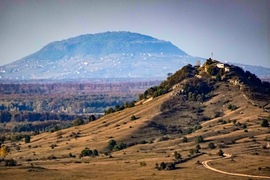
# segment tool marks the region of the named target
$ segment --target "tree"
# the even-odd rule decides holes
[[[198,152],[201,148],[201,147],[198,143],[196,146],[196,150],[198,150]]]
[[[184,136],[182,140],[183,143],[189,142],[188,141],[187,137]]]
[[[239,108],[235,105],[229,104],[228,109],[232,111],[233,111]]]
[[[130,119],[132,120],[136,120],[138,118],[136,116],[132,115]]]
[[[192,157],[195,153],[196,154],[200,152],[199,151],[198,149],[190,149],[189,152]]]
[[[17,162],[13,159],[7,159],[9,160],[5,160],[5,166],[16,166],[17,164]]]
[[[182,158],[181,154],[176,151],[174,153],[175,160],[181,160]]]
[[[94,115],[90,115],[89,118],[89,122],[97,120],[96,119],[96,117]]]
[[[202,136],[198,136],[195,140],[196,143],[203,143],[204,141],[203,137]]]
[[[91,156],[93,153],[93,151],[86,147],[85,149],[81,151],[81,157],[87,156]]]
[[[113,108],[110,107],[109,109],[105,110],[105,115],[115,112]]]
[[[108,144],[107,148],[112,151],[116,145],[118,143],[113,139],[111,139],[108,143]]]
[[[0,148],[0,155],[2,158],[6,158],[5,157],[7,154],[7,147],[4,145],[3,144]]]
[[[164,170],[166,167],[166,165],[163,161],[160,165],[160,170]]]
[[[84,122],[81,118],[77,118],[77,119],[73,121],[73,126],[78,126],[84,124]]]
[[[126,148],[128,146],[124,143],[119,143],[121,144],[116,144],[113,149],[114,151],[118,151]]]
[[[97,150],[95,148],[93,151],[93,156],[99,156],[99,154]]]
[[[211,149],[215,149],[216,146],[215,145],[213,142],[210,142],[208,145],[209,148]]]
[[[30,143],[31,137],[30,135],[25,135],[25,143]]]
[[[267,119],[264,119],[261,124],[261,127],[269,127],[269,123]]]
[[[217,154],[217,155],[222,156],[223,156],[224,152],[220,149]]]

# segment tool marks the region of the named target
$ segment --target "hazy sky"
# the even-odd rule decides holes
[[[214,54],[214,58],[218,60],[235,62],[270,67],[270,0],[98,0],[94,1],[90,0],[0,0],[0,65],[6,64],[19,59],[37,51],[47,44],[53,41],[65,39],[83,34],[96,33],[110,31],[128,31],[141,33],[165,40],[170,41],[178,47],[193,56],[210,57],[212,51]]]

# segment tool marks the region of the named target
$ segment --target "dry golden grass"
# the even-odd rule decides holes
[[[20,165],[15,167],[0,167],[0,175],[1,179],[36,179],[40,180],[45,179],[248,179],[241,177],[231,176],[211,171],[203,167],[199,162],[219,157],[216,154],[220,147],[225,153],[234,154],[236,158],[230,159],[213,161],[208,164],[220,170],[239,173],[270,176],[270,171],[264,170],[259,172],[258,167],[270,167],[269,161],[270,153],[270,149],[265,149],[261,148],[267,143],[266,137],[269,136],[270,128],[261,128],[259,117],[265,117],[270,115],[261,109],[248,103],[242,95],[235,91],[232,92],[222,88],[215,92],[217,95],[209,101],[205,103],[206,109],[204,113],[209,114],[218,109],[224,113],[223,117],[214,118],[201,124],[203,128],[186,136],[190,141],[186,143],[182,143],[182,138],[174,138],[164,141],[157,141],[147,144],[140,144],[112,153],[113,159],[100,153],[100,156],[94,158],[88,157],[79,158],[78,156],[82,150],[86,147],[103,151],[107,145],[109,140],[113,138],[118,142],[128,139],[146,125],[147,122],[160,113],[160,107],[163,102],[169,99],[171,95],[167,94],[143,103],[139,103],[133,108],[131,108],[105,116],[98,120],[81,126],[73,127],[52,133],[43,133],[32,137],[31,143],[26,144],[20,141],[21,147],[21,151],[16,151],[12,146],[10,154],[6,157],[16,159]],[[155,163],[168,162],[173,161],[173,155],[174,151],[179,151],[184,158],[188,156],[189,150],[197,145],[194,141],[194,138],[201,135],[207,141],[200,144],[202,150],[205,154],[184,163],[178,164],[176,170],[168,171],[159,171],[155,169]],[[239,107],[236,111],[231,111],[227,109],[227,104],[222,104],[226,99]],[[247,128],[243,130],[242,126],[229,122],[225,124],[221,123],[220,118],[225,121],[236,120],[242,124],[246,124]],[[208,142],[214,142],[218,147],[212,150],[208,148]],[[49,155],[53,155],[58,158],[54,160],[46,160]],[[70,153],[76,155],[76,158],[69,158],[65,157]],[[71,137],[72,132],[80,134],[77,138]],[[129,118],[133,115],[140,118],[134,121]],[[57,145],[54,149],[50,147],[53,143]],[[145,162],[146,166],[141,166],[139,162]]]

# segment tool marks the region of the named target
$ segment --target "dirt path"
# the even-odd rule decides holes
[[[204,167],[210,170],[220,173],[230,175],[237,176],[246,177],[255,178],[266,179],[270,179],[270,177],[268,176],[264,176],[250,175],[246,174],[234,173],[227,172],[216,169],[208,165],[208,162],[214,161],[212,160],[205,160],[207,161],[203,161],[202,163]]]

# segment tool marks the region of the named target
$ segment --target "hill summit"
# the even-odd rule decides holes
[[[0,67],[0,79],[17,79],[21,80],[36,79],[59,79],[104,78],[139,78],[143,77],[154,78],[164,78],[170,72],[174,72],[188,62],[194,64],[195,58],[190,56],[186,53],[167,41],[157,39],[150,36],[134,33],[120,31],[122,32],[109,32],[93,34],[88,34],[50,43],[37,52],[33,54],[7,65]]]

